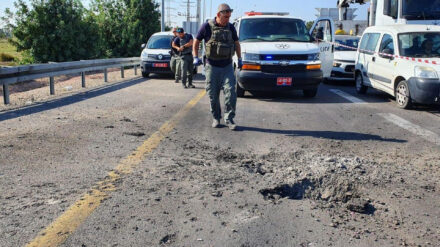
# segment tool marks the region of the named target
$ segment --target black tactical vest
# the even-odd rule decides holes
[[[232,32],[230,28],[230,24],[229,23],[224,27],[214,25],[214,20],[209,20],[208,22],[210,26],[212,34],[210,40],[206,44],[206,55],[208,59],[213,60],[225,60],[232,59],[235,51],[235,43],[232,37]]]
[[[189,34],[185,34],[183,38],[180,38],[180,47],[182,47],[186,44],[189,43],[190,39]],[[192,51],[192,46],[184,48],[184,50],[179,53],[182,55],[190,54]]]

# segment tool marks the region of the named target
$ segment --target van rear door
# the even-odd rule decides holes
[[[318,18],[314,23],[310,31],[310,34],[315,40],[320,49],[321,68],[323,72],[323,77],[326,78],[330,77],[333,65],[334,55],[334,46],[335,36],[334,32],[335,32],[333,20],[326,18]]]

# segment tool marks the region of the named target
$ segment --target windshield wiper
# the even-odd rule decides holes
[[[272,41],[270,40],[269,40],[261,38],[246,38],[248,39],[241,40],[241,42],[252,41],[256,40],[261,41]]]

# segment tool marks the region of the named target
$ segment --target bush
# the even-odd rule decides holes
[[[0,61],[3,62],[10,62],[15,60],[15,57],[12,55],[5,53],[0,53]]]

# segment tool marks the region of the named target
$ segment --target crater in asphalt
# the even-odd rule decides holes
[[[160,240],[159,244],[163,245],[164,244],[170,244],[174,242],[176,238],[176,234],[169,234],[165,236]]]

